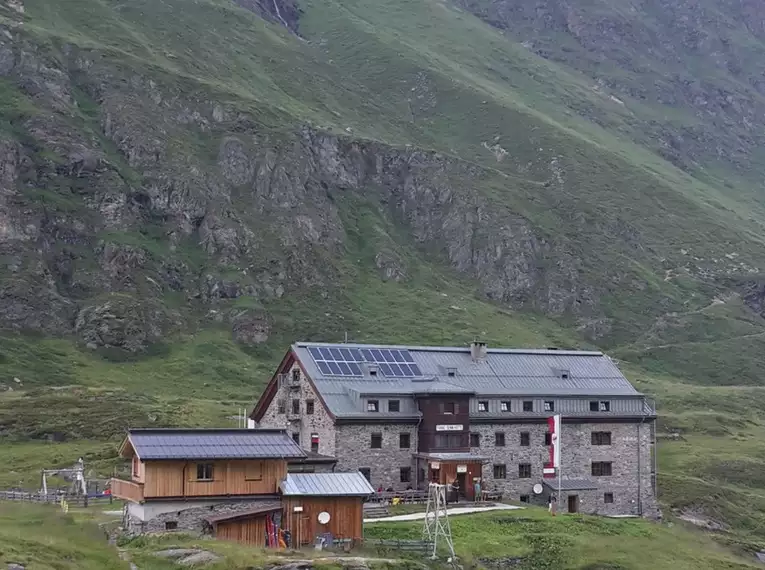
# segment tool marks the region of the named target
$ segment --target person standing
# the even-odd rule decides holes
[[[548,512],[552,514],[552,516],[556,516],[556,511],[557,499],[555,495],[551,494],[548,501]]]

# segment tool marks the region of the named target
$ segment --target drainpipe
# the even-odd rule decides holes
[[[416,459],[415,468],[415,488],[419,488],[419,480],[420,468],[419,469],[420,462],[420,458],[416,456],[419,454],[419,428],[423,418],[422,412],[420,410],[420,415],[416,426],[415,441],[415,450],[414,454]],[[426,467],[426,478],[427,476],[427,465]],[[416,397],[415,400],[416,403]]]
[[[637,460],[638,474],[637,478],[638,488],[638,513],[641,518],[643,514],[642,501],[642,443],[641,437],[642,427],[646,419],[645,410],[645,400],[643,400],[643,415],[640,423],[637,428],[637,438],[638,442],[637,449]]]

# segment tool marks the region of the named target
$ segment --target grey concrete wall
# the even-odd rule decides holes
[[[307,451],[311,449],[311,433],[319,433],[319,454],[335,456],[335,430],[333,421],[308,380],[303,375],[299,390],[290,389],[289,383],[278,390],[260,422],[258,427],[286,429],[289,435],[295,432],[300,433],[300,446]],[[292,420],[292,399],[298,399],[300,403],[300,415]],[[306,413],[306,400],[314,400],[314,413],[310,415]],[[278,403],[280,399],[285,401],[285,414],[278,414]],[[292,370],[287,374],[291,378]],[[299,368],[296,363],[293,368]]]
[[[338,459],[336,471],[354,471],[364,468],[370,468],[371,483],[376,490],[380,485],[385,489],[391,487],[397,490],[406,489],[409,483],[400,483],[400,467],[410,467],[412,471],[412,487],[416,476],[413,455],[417,450],[417,424],[406,425],[402,424],[367,424],[363,425],[337,425],[336,430],[336,455]],[[372,433],[382,433],[382,449],[370,449]],[[410,449],[399,449],[399,436],[402,432],[410,435]]]

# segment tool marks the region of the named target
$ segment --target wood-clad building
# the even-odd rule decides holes
[[[325,537],[335,539],[363,539],[363,501],[374,493],[374,489],[360,472],[346,473],[288,474],[281,486],[283,510],[283,527],[289,530],[293,546],[297,547],[315,542],[316,537]]]

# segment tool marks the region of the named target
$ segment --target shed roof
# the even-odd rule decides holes
[[[282,494],[286,496],[366,496],[374,494],[375,490],[364,476],[359,472],[350,472],[348,473],[338,473],[288,474],[281,484]]]
[[[189,460],[212,459],[279,459],[302,458],[307,454],[282,430],[250,429],[131,429],[122,448],[123,454],[128,442],[142,460],[159,460],[166,459]]]
[[[598,489],[597,483],[586,479],[562,479],[560,483],[560,490],[563,491],[588,490],[594,490]],[[554,492],[558,491],[558,479],[543,479],[542,483]]]
[[[280,501],[267,501],[245,510],[234,512],[230,512],[206,517],[205,520],[214,525],[223,522],[249,518],[252,517],[266,514],[272,512],[281,510],[282,506]]]
[[[316,387],[331,412],[337,417],[356,416],[361,410],[358,402],[359,396],[392,395],[412,396],[419,394],[457,393],[493,396],[628,397],[642,398],[607,355],[594,351],[519,349],[487,349],[486,358],[474,362],[469,347],[440,347],[307,343],[293,344],[292,349]],[[361,373],[357,376],[340,376],[323,374],[308,349],[315,347],[336,349],[383,350],[390,349],[405,350],[421,373],[418,377],[388,377],[379,370],[373,376],[368,366],[355,367]],[[381,413],[374,416],[382,418]]]

